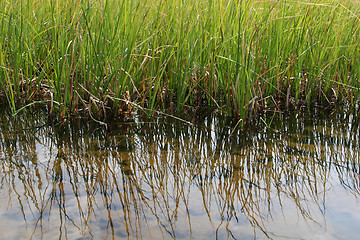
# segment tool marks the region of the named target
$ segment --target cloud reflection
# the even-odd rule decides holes
[[[78,121],[62,124],[47,124],[47,120],[41,112],[20,115],[19,119],[13,119],[7,114],[1,114],[0,149],[1,168],[0,181],[0,209],[1,235],[7,239],[28,238],[93,239],[162,239],[241,239],[293,237],[307,239],[305,232],[320,237],[340,236],[344,230],[351,235],[356,229],[333,227],[333,223],[348,225],[347,221],[339,223],[332,215],[339,211],[350,215],[352,220],[360,221],[360,217],[350,210],[359,206],[356,202],[359,196],[359,141],[356,128],[349,128],[335,116],[331,120],[320,118],[303,118],[309,120],[285,119],[280,114],[271,127],[255,132],[248,129],[236,132],[229,138],[232,129],[225,127],[224,119],[211,115],[199,120],[198,126],[188,126],[169,120],[137,119],[133,122],[114,124],[108,129],[98,127],[90,122]]]

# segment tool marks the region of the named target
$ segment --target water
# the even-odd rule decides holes
[[[357,239],[360,232],[360,215],[359,134],[358,119],[351,115],[328,112],[314,116],[287,117],[280,113],[265,119],[269,127],[260,121],[254,129],[236,130],[229,136],[233,129],[226,119],[211,115],[193,119],[197,126],[190,126],[175,120],[158,118],[135,118],[127,122],[115,122],[106,129],[89,121],[78,120],[62,123],[49,123],[45,114],[39,110],[23,112],[16,120],[3,111],[0,115],[0,239],[258,239]]]

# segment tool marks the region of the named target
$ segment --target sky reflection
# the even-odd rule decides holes
[[[304,239],[353,239],[357,237],[360,220],[359,207],[359,133],[352,116],[344,120],[340,115],[333,114],[331,118],[320,116],[305,117],[300,119],[288,118],[278,113],[270,126],[258,124],[256,132],[250,129],[237,130],[230,136],[232,130],[222,117],[210,116],[199,119],[196,126],[188,126],[170,119],[136,119],[132,122],[113,124],[108,128],[99,127],[93,123],[80,120],[62,124],[49,124],[41,110],[30,114],[24,113],[17,119],[11,118],[9,114],[1,114],[0,119],[0,237],[8,239],[54,239],[132,239],[136,238],[151,239],[283,239],[287,238]]]

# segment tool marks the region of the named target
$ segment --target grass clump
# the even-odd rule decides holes
[[[24,0],[12,1],[0,0],[0,90],[15,113],[18,108],[17,99],[24,99],[32,103],[47,102],[50,112],[59,113],[62,117],[83,111],[100,120],[112,115],[126,114],[135,106],[169,112],[190,107],[195,108],[202,105],[214,106],[244,120],[250,116],[271,106],[288,108],[310,105],[314,102],[333,103],[340,99],[355,104],[358,100],[360,58],[359,53],[359,5],[351,1],[274,1],[194,0],[189,2],[181,0],[162,1],[116,0],[111,1],[101,0]]]

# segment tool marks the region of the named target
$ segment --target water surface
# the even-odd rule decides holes
[[[235,130],[230,137],[234,124],[221,117],[210,115],[193,119],[196,125],[191,126],[175,120],[159,118],[136,118],[127,122],[116,121],[106,128],[85,120],[74,120],[63,123],[49,122],[46,115],[38,110],[28,111],[14,118],[4,111],[0,115],[0,239],[7,239],[269,239],[357,239],[360,232],[359,128],[355,116],[330,112],[291,118],[279,113],[264,119],[266,123],[258,123],[256,129]]]

